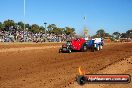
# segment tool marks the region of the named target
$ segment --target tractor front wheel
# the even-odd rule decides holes
[[[100,50],[102,50],[103,46],[101,45],[99,46]]]
[[[101,50],[100,49],[100,45],[97,46],[97,51]]]
[[[92,53],[93,52],[95,51],[94,46],[91,48]]]

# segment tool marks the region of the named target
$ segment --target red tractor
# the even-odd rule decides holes
[[[69,52],[69,53],[73,51],[83,51],[83,52],[87,50],[87,47],[85,39],[81,38],[76,38],[78,39],[74,39],[71,41],[67,41],[65,45],[64,43],[60,49],[59,48],[59,53],[62,52]]]

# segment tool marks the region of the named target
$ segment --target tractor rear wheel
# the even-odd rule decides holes
[[[100,50],[102,50],[103,46],[101,45],[99,46]]]
[[[95,51],[94,46],[91,48],[92,53],[93,52]]]
[[[83,52],[87,51],[87,46],[85,45],[84,44],[81,50]]]
[[[96,50],[99,51],[100,49],[100,45],[98,45]]]

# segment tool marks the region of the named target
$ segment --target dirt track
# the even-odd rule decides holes
[[[117,44],[108,44],[106,47],[105,45],[103,50],[98,52],[74,52],[69,54],[67,53],[63,53],[59,54],[58,51],[58,47],[55,46],[59,46],[62,44],[33,44],[27,45],[29,44],[22,45],[24,44],[20,44],[12,45],[14,44],[9,45],[5,45],[1,46],[2,50],[5,49],[8,51],[2,52],[0,52],[0,88],[56,88],[63,87],[61,88],[67,87],[71,87],[68,85],[71,85],[75,83],[75,78],[78,73],[78,67],[81,66],[88,71],[86,72],[89,73],[95,73],[110,66],[110,65],[120,61],[127,57],[132,56],[132,43],[119,43]],[[8,52],[9,48],[13,49],[13,48],[18,50]],[[43,48],[48,46],[51,45],[55,47],[53,48]],[[33,49],[33,48],[29,50],[29,47],[40,47],[40,48]],[[26,48],[26,50],[20,50],[18,49],[23,49],[21,48]]]

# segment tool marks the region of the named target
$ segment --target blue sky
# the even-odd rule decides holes
[[[66,26],[73,27],[75,28],[77,33],[82,33],[84,25],[85,26],[87,26],[89,30],[89,33],[90,35],[95,34],[98,29],[103,28],[106,32],[111,33],[115,31],[124,32],[128,30],[128,29],[132,29],[132,0],[25,0],[26,2],[26,7],[25,18],[24,15],[24,10],[23,12],[24,6],[24,0],[0,0],[0,22],[3,22],[4,20],[11,19],[16,21],[16,22],[20,21],[24,21],[27,23],[31,24],[35,23],[41,25],[43,25],[44,22],[47,22],[49,24],[55,23],[58,27],[64,27]],[[83,20],[83,17],[86,16],[86,20]]]

